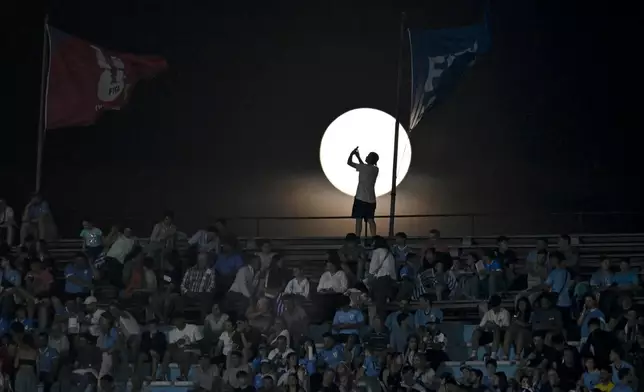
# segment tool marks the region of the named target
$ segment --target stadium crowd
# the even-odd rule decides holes
[[[242,249],[223,219],[189,237],[187,250],[178,249],[179,234],[170,211],[154,226],[148,243],[139,243],[130,229],[114,227],[106,234],[89,219],[82,222],[82,249],[70,263],[52,259],[47,247],[54,223],[46,202],[37,195],[26,208],[20,226],[8,204],[0,199],[0,337],[1,388],[20,392],[140,390],[156,380],[191,381],[199,391],[326,392],[336,391],[553,392],[628,392],[638,390],[644,358],[644,319],[631,298],[641,288],[638,275],[625,260],[602,258],[601,267],[588,281],[580,275],[578,254],[568,235],[559,236],[556,244],[541,238],[524,260],[517,257],[508,238],[498,237],[498,247],[453,257],[437,230],[432,230],[423,249],[411,249],[403,232],[390,242],[376,235],[367,249],[355,234],[348,234],[337,250],[329,252],[326,270],[321,276],[306,276],[302,268],[288,269],[268,239]],[[443,314],[433,301],[475,300],[482,316],[471,337],[469,357],[450,358]],[[497,368],[505,360],[513,360],[517,371],[512,377]],[[461,362],[459,376],[446,371],[449,360]],[[516,300],[511,311],[501,306],[509,291]],[[312,325],[325,329],[318,342],[312,335]],[[196,308],[198,324],[186,318]],[[475,366],[479,358],[485,360],[485,371]],[[175,363],[179,374],[172,375]]]

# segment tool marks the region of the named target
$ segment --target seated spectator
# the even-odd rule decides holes
[[[404,262],[398,272],[399,277],[398,284],[398,291],[396,297],[396,301],[406,300],[410,300],[415,297],[415,294],[422,292],[423,295],[426,291],[425,287],[422,283],[418,274],[419,266],[417,266],[414,259],[410,258]]]
[[[585,368],[581,378],[584,387],[591,391],[595,388],[595,386],[600,380],[600,371],[596,368],[594,359],[593,357],[585,358],[584,363]]]
[[[232,339],[242,352],[245,359],[252,358],[262,341],[262,334],[258,329],[250,325],[247,319],[242,315],[237,318],[235,332]]]
[[[91,335],[98,338],[100,329],[99,324],[103,313],[105,313],[105,309],[100,309],[98,306],[98,301],[96,297],[90,296],[85,299],[83,303],[85,310],[86,315],[85,319],[81,321],[84,325],[89,333]]]
[[[226,387],[223,388],[230,388],[237,392],[237,391],[244,392],[255,392],[255,388],[252,384],[250,375],[252,371],[248,365],[247,357],[245,359],[239,351],[233,351],[229,356],[227,361],[226,368],[223,374],[222,381]]]
[[[334,316],[332,326],[332,330],[334,334],[339,335],[339,339],[342,341],[346,341],[348,335],[359,335],[361,329],[365,322],[364,316],[360,310],[350,307],[350,300],[345,296]]]
[[[278,255],[274,255],[270,265],[264,276],[265,278],[265,282],[260,293],[259,294],[263,293],[267,298],[274,298],[283,291],[292,275],[292,272],[283,266],[283,259]]]
[[[26,295],[28,318],[33,319],[37,309],[39,331],[45,331],[47,327],[48,315],[48,310],[51,305],[52,285],[54,281],[52,274],[48,270],[43,268],[43,264],[38,258],[31,261],[31,270],[27,274],[25,280]]]
[[[430,317],[426,326],[426,332],[422,337],[422,344],[425,348],[425,356],[430,364],[432,369],[436,370],[442,363],[449,361],[446,351],[447,351],[447,343],[448,343],[446,335],[440,330],[439,325],[442,321],[442,320],[436,317]]]
[[[91,262],[95,261],[103,251],[103,233],[99,228],[94,226],[90,219],[85,219],[82,223],[83,230],[80,233],[80,237],[82,240],[82,249],[84,253],[86,253]]]
[[[165,356],[167,345],[167,341],[166,334],[159,330],[155,320],[150,320],[147,324],[147,330],[142,333],[141,338],[140,351],[138,357],[137,368],[141,368],[143,364],[150,364],[150,371],[149,373],[152,380],[157,380],[157,370],[162,360]]]
[[[583,374],[583,369],[580,362],[578,361],[576,348],[568,346],[564,346],[562,363],[556,365],[556,370],[558,375],[560,388],[565,391],[575,390],[577,385]]]
[[[156,274],[154,270],[154,260],[150,257],[146,257],[142,258],[138,257],[131,261],[130,260],[131,268],[130,277],[123,294],[123,298],[142,298],[146,299],[158,290],[158,284]],[[141,256],[144,254],[141,251]]]
[[[345,237],[344,243],[337,252],[338,259],[340,263],[340,268],[344,271],[348,278],[353,279],[354,283],[363,279],[365,274],[366,251],[365,250],[360,243],[359,237],[354,233],[348,233]]]
[[[237,271],[236,276],[226,296],[226,310],[234,313],[239,316],[244,314],[249,306],[252,298],[257,290],[259,270],[259,258],[253,258],[248,264],[242,267]]]
[[[57,377],[59,369],[60,355],[56,349],[48,345],[48,334],[45,332],[39,332],[36,344],[38,351],[38,360],[39,380],[43,385],[43,390],[49,392]]]
[[[330,333],[325,333],[323,336],[323,347],[318,353],[318,360],[331,369],[335,369],[340,363],[344,361],[344,349],[341,344],[337,343],[334,336]]]
[[[224,331],[225,324],[228,319],[229,321],[229,315],[222,312],[219,304],[216,303],[212,305],[211,313],[207,315],[204,321],[204,340],[209,341],[217,341],[219,337]]]
[[[89,262],[85,253],[78,253],[73,262],[69,263],[65,268],[64,274],[65,278],[64,294],[61,299],[55,297],[51,300],[56,308],[62,307],[61,300],[65,302],[71,300],[76,301],[80,301],[90,296],[90,291],[94,288],[93,280],[99,278],[98,273]]]
[[[191,365],[196,363],[199,353],[198,344],[204,338],[196,325],[186,323],[184,315],[176,314],[173,320],[173,325],[168,334],[168,346],[163,358],[162,369],[162,374],[169,378],[169,365],[171,361],[179,363],[180,374],[179,381],[186,381],[187,379],[189,370]]]
[[[158,286],[157,291],[150,296],[148,300],[148,305],[146,308],[146,319],[158,319],[160,323],[166,323],[168,317],[172,312],[174,307],[178,302],[176,298],[181,295],[179,288],[183,277],[178,269],[171,271],[166,271],[163,276],[163,278],[157,281]]]
[[[188,241],[189,246],[194,248],[197,253],[216,254],[219,252],[220,243],[220,239],[217,233],[217,229],[213,226],[208,226],[206,229],[202,229],[196,232]]]
[[[488,296],[492,296],[503,290],[504,276],[503,268],[500,262],[495,257],[495,253],[491,250],[487,249],[483,251],[483,257],[480,263],[477,262],[476,266],[479,276],[480,286],[483,292]]]
[[[332,319],[336,307],[334,302],[343,295],[348,289],[348,280],[345,272],[341,270],[337,264],[327,261],[326,264],[326,270],[321,276],[317,288],[318,295],[314,298],[317,310],[319,314],[316,320],[321,321]]]
[[[270,345],[271,347],[275,347],[277,343],[277,339],[279,336],[283,336],[286,338],[288,346],[291,346],[291,339],[290,334],[283,319],[278,317],[267,331],[262,334],[265,339]]]
[[[97,380],[100,372],[103,356],[100,348],[94,344],[91,343],[92,338],[82,333],[75,341],[75,351],[76,355],[75,358],[72,382],[83,390],[93,381]]]
[[[509,239],[504,236],[497,237],[497,248],[494,252],[495,254],[494,258],[499,262],[504,272],[506,283],[506,287],[509,289],[519,289],[523,288],[521,283],[516,280],[521,278],[519,276],[518,260],[515,252],[509,248]]]
[[[20,238],[20,243],[24,245],[26,238],[30,235],[38,239],[48,240],[47,241],[55,239],[57,236],[57,229],[53,220],[49,206],[47,202],[40,195],[36,193],[32,197],[23,212],[21,223]]]
[[[287,357],[295,351],[289,348],[288,342],[286,336],[281,335],[276,338],[276,347],[268,353],[268,359],[272,364],[275,369],[276,368],[280,374],[286,370],[287,362]]]
[[[613,283],[613,273],[611,270],[611,263],[610,259],[606,256],[602,256],[600,259],[600,267],[591,277],[590,281],[590,285],[594,292],[600,292],[610,288]]]
[[[246,317],[250,325],[258,330],[262,333],[267,333],[273,324],[274,318],[271,310],[270,301],[268,298],[262,297],[257,300],[256,304],[250,306],[246,311]]]
[[[51,271],[54,266],[54,260],[50,252],[46,241],[42,240],[36,241],[36,249],[34,258],[39,260],[43,263],[43,267]]]
[[[195,305],[199,306],[203,319],[206,315],[212,307],[211,301],[215,290],[215,271],[209,267],[208,255],[204,253],[200,253],[197,258],[197,264],[187,270],[182,280],[180,287],[181,295],[180,300],[183,306]]]
[[[14,384],[15,391],[34,392],[38,390],[38,376],[37,371],[39,358],[38,353],[33,336],[30,334],[24,334],[20,340],[15,355],[15,368],[16,368]]]
[[[577,321],[577,325],[581,328],[580,331],[582,344],[587,339],[590,332],[588,323],[592,319],[597,319],[600,321],[600,325],[602,329],[606,329],[606,318],[604,314],[598,307],[597,301],[593,295],[587,294],[584,298],[584,306],[582,311]]]
[[[284,290],[285,294],[297,295],[308,299],[309,295],[310,285],[309,281],[304,274],[303,270],[296,266],[293,270],[293,278],[287,284]]]
[[[230,355],[236,345],[233,339],[236,334],[236,323],[231,320],[232,319],[227,319],[224,323],[224,329],[218,338],[217,343],[213,351],[215,356],[219,356],[223,355],[226,356]]]
[[[376,354],[385,352],[389,346],[390,342],[390,338],[389,331],[385,327],[383,321],[379,316],[375,316],[371,322],[370,329],[365,338],[365,341],[368,347],[370,347],[370,351],[372,354]]]
[[[309,324],[309,319],[306,312],[299,303],[300,301],[298,296],[289,295],[283,297],[284,306],[284,310],[281,315],[288,330],[293,342],[297,344],[302,338],[308,334]]]
[[[610,392],[633,392],[633,388],[629,384],[629,382],[631,377],[631,373],[630,369],[620,369],[617,374],[617,379],[616,383],[614,378],[613,380],[614,386]]]
[[[221,372],[218,365],[212,362],[211,358],[207,356],[200,358],[198,367],[194,371],[194,381],[199,391],[212,392],[219,391],[222,389],[221,380]]]
[[[47,346],[58,352],[61,358],[66,358],[69,356],[70,348],[70,343],[68,337],[64,333],[64,329],[62,323],[52,323],[50,331],[48,335],[48,342]]]
[[[411,248],[407,244],[407,237],[406,233],[402,232],[398,232],[395,236],[395,242],[391,249],[397,263],[401,264],[404,263],[412,252]]]
[[[602,367],[600,370],[600,378],[599,382],[595,385],[595,389],[601,392],[610,392],[614,389],[615,385],[612,381],[611,376],[610,369]]]
[[[260,242],[260,251],[254,254],[260,259],[260,269],[263,271],[267,271],[271,265],[274,257],[278,254],[273,251],[271,240],[266,239]]]
[[[613,347],[610,352],[609,359],[611,363],[611,367],[612,379],[613,383],[617,384],[621,381],[627,376],[635,375],[632,373],[634,372],[633,365],[623,360],[624,354],[622,350],[617,347]],[[625,376],[620,375],[621,371],[625,371]]]
[[[432,304],[431,295],[425,293],[420,299],[420,308],[415,312],[414,317],[414,323],[415,327],[425,326],[429,323],[430,319],[438,320],[438,322],[442,322],[444,316],[442,311],[437,308],[433,308]]]
[[[218,294],[224,294],[229,290],[238,272],[244,265],[244,260],[234,247],[234,244],[227,241],[222,241],[221,246],[221,250],[217,257],[215,264],[216,277],[217,281],[216,285]],[[259,272],[259,267],[256,271]]]
[[[532,313],[530,321],[532,328],[532,336],[540,336],[544,339],[547,335],[558,334],[562,329],[564,324],[563,323],[562,313],[557,309],[553,307],[550,295],[544,294],[535,301],[541,306],[537,306]]]
[[[548,244],[548,238],[538,238],[536,241],[535,248],[530,251],[526,257],[526,264],[536,264],[539,258],[539,255],[545,253],[546,255],[546,262],[547,264]]]
[[[531,328],[530,321],[532,317],[532,310],[528,299],[524,297],[518,300],[515,309],[511,324],[506,333],[504,339],[502,353],[502,360],[507,360],[510,352],[511,345],[514,345],[515,351],[515,356],[520,359],[522,356],[523,348],[527,346],[532,340]]]
[[[452,292],[453,299],[475,299],[479,297],[479,280],[476,265],[478,261],[478,255],[471,251],[466,257],[464,262],[460,260],[455,260],[451,269],[456,281],[455,289]]]
[[[13,245],[15,230],[17,226],[14,215],[14,210],[8,205],[4,199],[0,199],[0,236],[6,239],[6,243],[10,246]]]
[[[407,344],[407,339],[415,330],[413,318],[413,314],[409,313],[407,309],[408,305],[407,301],[400,301],[400,310],[390,314],[385,321],[385,325],[390,332],[390,345],[392,350],[396,352],[403,352]]]
[[[424,265],[424,268],[430,268],[433,264],[436,259],[440,259],[443,260],[443,257],[447,256],[451,258],[449,255],[449,249],[445,242],[441,237],[440,231],[436,229],[432,229],[429,233],[428,239],[421,252],[422,261]]]
[[[617,287],[618,290],[623,291],[638,291],[641,289],[639,275],[637,270],[631,269],[629,260],[625,259],[622,259],[619,264],[619,271],[613,275],[613,282]]]
[[[526,260],[527,277],[527,289],[530,290],[534,288],[541,288],[540,286],[544,283],[548,276],[549,271],[548,262],[548,254],[546,250],[542,249]]]
[[[474,330],[471,341],[472,352],[470,356],[470,360],[476,360],[479,347],[492,343],[491,358],[496,359],[498,349],[510,324],[510,315],[508,311],[501,307],[501,298],[496,295],[491,297],[488,303],[489,309],[484,315],[477,329]]]

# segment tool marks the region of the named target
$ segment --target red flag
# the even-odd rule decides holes
[[[126,104],[133,88],[139,80],[151,78],[168,67],[164,58],[156,56],[142,56],[105,50],[90,43],[50,27],[50,57],[47,96],[47,119],[46,128],[51,129],[63,127],[88,125],[94,123],[104,110],[118,110]]]

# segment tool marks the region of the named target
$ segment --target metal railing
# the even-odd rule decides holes
[[[571,233],[629,233],[644,232],[644,212],[607,211],[599,212],[585,212],[516,212],[396,215],[395,230],[404,232],[410,236],[426,236],[432,228],[439,229],[444,236],[461,237],[465,236],[520,235]],[[280,216],[246,217],[226,217],[231,230],[240,236],[253,237],[340,237],[347,233],[354,231],[354,220],[347,216]],[[109,224],[117,224],[133,228],[139,235],[144,236],[150,231],[157,217],[94,217],[96,223],[106,229]],[[181,230],[187,233],[191,233],[198,228],[194,223],[214,222],[217,217],[210,216],[192,217],[182,217],[178,210],[177,222]],[[64,236],[75,238],[77,234],[77,224],[82,217],[75,218],[69,215],[70,222],[60,222],[65,229],[61,231]],[[386,233],[390,216],[380,215],[375,218],[380,233]],[[69,227],[64,223],[70,223]]]

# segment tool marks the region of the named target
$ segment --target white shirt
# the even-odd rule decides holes
[[[356,169],[359,173],[359,180],[356,192],[355,198],[364,202],[371,203],[376,203],[375,186],[376,180],[380,169],[376,165],[362,164],[357,164]]]
[[[510,314],[507,309],[501,308],[497,314],[492,310],[488,310],[484,315],[479,325],[480,327],[484,327],[489,321],[501,327],[509,327],[511,318]]]
[[[182,339],[185,339],[185,344],[181,346],[192,344],[204,339],[199,329],[196,325],[192,324],[186,324],[183,330],[179,330],[176,326],[168,332],[168,341],[171,345]]]
[[[233,348],[233,342],[231,334],[230,335],[228,331],[223,331],[219,337],[219,341],[221,341],[223,345],[223,349],[222,351],[225,356],[227,356],[232,352]]]
[[[331,274],[328,270],[321,275],[317,289],[318,293],[319,292],[324,289],[330,289],[337,293],[344,293],[348,288],[348,281],[345,273],[341,269],[334,274]]]
[[[97,309],[92,315],[90,321],[91,326],[90,324],[89,330],[91,335],[96,337],[100,335],[100,327],[99,325],[100,319],[105,311],[106,310],[101,309]]]
[[[243,295],[248,298],[252,297],[256,284],[254,274],[255,276],[253,266],[247,265],[238,270],[236,274],[235,279],[229,290],[230,291],[239,293]]]
[[[123,235],[119,235],[119,236],[116,240],[112,245],[106,254],[107,257],[111,257],[118,260],[119,262],[123,264],[126,256],[130,253],[134,245],[135,241],[133,238],[128,238]]]
[[[205,324],[207,324],[212,331],[217,332],[222,331],[224,327],[225,322],[230,318],[227,314],[221,314],[218,319],[215,319],[215,316],[211,313],[206,316],[205,320]]]
[[[296,278],[292,278],[288,283],[284,291],[285,294],[291,294],[300,295],[308,298],[309,294],[310,286],[308,279],[304,278],[300,283]]]
[[[393,255],[389,250],[382,248],[377,249],[373,250],[371,259],[369,265],[369,274],[370,274],[377,278],[380,277],[390,276],[395,281],[397,277],[395,265],[395,259]]]

